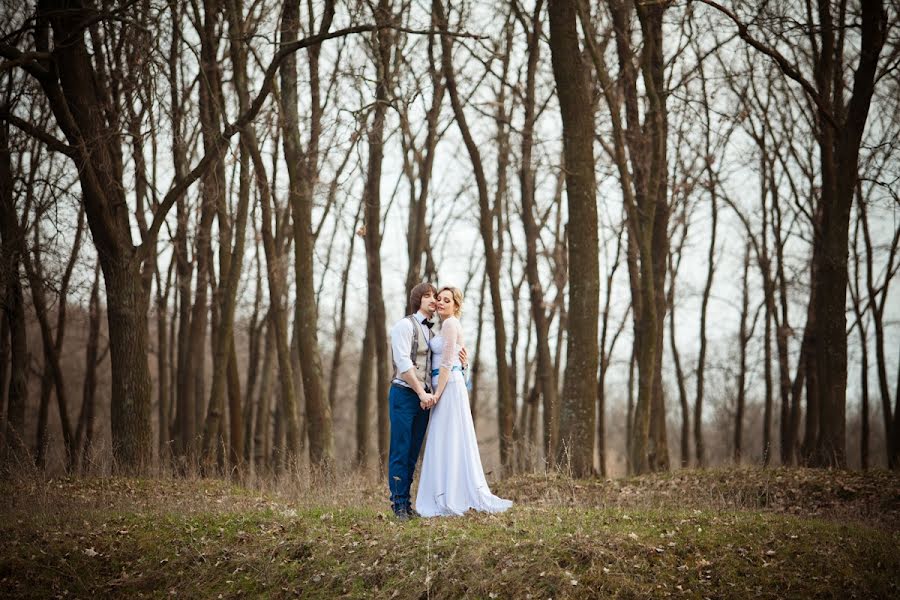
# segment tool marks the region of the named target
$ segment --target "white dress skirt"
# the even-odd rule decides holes
[[[431,410],[424,455],[415,507],[423,517],[462,515],[471,509],[493,513],[506,511],[513,503],[492,494],[486,480],[479,452],[465,381],[461,371],[454,369],[438,403]],[[433,338],[430,345],[433,355],[432,364],[450,368],[460,366],[458,355],[462,342],[458,318],[451,317],[443,321],[440,334]],[[437,389],[438,376],[433,378],[433,389]]]

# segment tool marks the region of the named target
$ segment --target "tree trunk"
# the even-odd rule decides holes
[[[224,416],[226,385],[229,399],[229,463],[237,468],[243,464],[243,430],[239,381],[237,377],[234,343],[234,318],[237,290],[241,276],[250,198],[250,145],[257,145],[252,126],[247,126],[241,133],[240,170],[237,206],[233,233],[224,196],[217,197],[217,212],[220,235],[220,286],[217,300],[220,312],[217,335],[213,355],[213,378],[204,436],[204,454],[209,462],[209,453],[216,440],[225,436],[221,422]],[[233,82],[237,92],[240,112],[246,111],[250,102],[246,71],[246,55],[242,45],[245,34],[240,0],[228,0],[226,12],[231,36],[230,50],[233,66]],[[233,250],[231,246],[232,236],[234,240]]]
[[[84,207],[105,278],[112,372],[111,407],[112,450],[117,467],[127,471],[143,472],[151,465],[153,452],[151,421],[151,386],[147,355],[147,318],[148,290],[143,286],[140,255],[132,241],[129,208],[123,185],[123,158],[118,133],[109,113],[112,102],[108,89],[98,83],[105,75],[95,71],[83,35],[85,20],[93,16],[86,8],[71,8],[64,2],[49,0],[38,5],[38,30],[36,38],[39,51],[49,51],[49,25],[55,41],[68,40],[65,52],[52,52],[52,75],[39,79],[57,122],[75,151],[71,154],[77,164]]]
[[[298,347],[306,409],[307,432],[311,465],[327,471],[331,469],[334,455],[331,408],[325,394],[317,331],[318,321],[315,294],[313,261],[314,241],[312,230],[312,216],[313,194],[318,171],[321,106],[319,96],[319,45],[308,48],[312,113],[309,144],[304,152],[301,146],[298,109],[296,57],[292,56],[285,59],[280,69],[282,90],[281,108],[284,154],[288,169],[291,212],[293,217],[294,261],[297,296],[297,314],[302,315],[297,324]],[[284,6],[282,17],[282,45],[296,41],[300,27],[299,16],[299,3],[287,2]],[[329,30],[334,14],[334,3],[329,0],[325,5],[319,29],[320,34]]]
[[[763,466],[768,466],[771,460],[772,448],[772,423],[773,407],[771,361],[771,327],[773,315],[769,308],[768,303],[766,303],[764,309],[764,333],[763,344],[764,354],[763,358],[764,380],[764,405],[763,428]]]
[[[851,245],[854,278],[849,282],[849,289],[855,316],[855,327],[859,333],[861,357],[860,363],[861,405],[860,418],[861,422],[860,441],[860,461],[861,469],[865,470],[869,468],[869,399],[868,372],[868,349],[867,332],[864,321],[866,312],[860,295],[860,262],[858,248],[859,231],[861,218],[857,218],[853,241]],[[886,437],[886,445],[890,446],[890,440]],[[860,196],[858,206],[862,205],[862,200]],[[869,264],[871,264],[871,255],[869,255]]]
[[[776,264],[775,271],[779,292],[780,313],[781,317],[777,319],[776,344],[779,367],[779,392],[782,406],[781,413],[783,422],[781,448],[782,465],[791,465],[795,464],[798,432],[795,427],[799,420],[794,414],[789,359],[789,338],[791,334],[788,306],[787,280],[784,267],[784,243],[782,239],[782,220],[779,196],[774,181],[773,169],[769,169],[770,176],[773,180],[769,187],[772,191],[772,209],[773,213],[772,228],[775,245]]]
[[[701,468],[706,466],[705,446],[703,436],[702,412],[703,408],[707,342],[706,328],[708,307],[715,270],[716,237],[718,218],[718,202],[714,191],[715,183],[710,179],[709,184],[712,194],[710,206],[711,212],[711,226],[707,259],[707,268],[706,279],[701,299],[701,306],[699,328],[700,345],[698,359],[696,379],[696,394],[694,408],[694,425],[695,453],[697,466]],[[707,166],[710,161],[707,157]]]
[[[169,357],[168,318],[168,299],[171,282],[173,261],[170,266],[164,288],[157,270],[157,295],[156,299],[157,333],[158,423],[158,456],[160,467],[171,457],[169,422],[171,412],[168,380],[171,367],[168,361]],[[78,444],[76,440],[76,452],[78,452]]]
[[[139,264],[134,260],[120,261],[108,256],[105,260],[102,249],[100,254],[106,287],[109,341],[112,370],[112,393],[111,420],[113,451],[118,467],[128,471],[143,471],[149,468],[152,457],[152,440],[150,422],[151,403],[150,398],[152,388],[146,354],[147,342],[146,297],[141,282]]]
[[[98,365],[100,325],[101,314],[99,294],[99,280],[100,274],[99,263],[95,266],[94,281],[90,294],[89,307],[88,341],[85,350],[85,376],[82,391],[82,403],[75,435],[75,442],[78,464],[84,472],[91,448],[94,426],[95,401],[97,382],[96,374]]]
[[[25,406],[27,398],[27,371],[28,351],[23,292],[20,277],[20,252],[23,245],[14,202],[12,166],[6,126],[0,126],[0,238],[2,242],[0,248],[0,306],[3,310],[2,318],[9,328],[10,344],[10,375],[8,389],[3,453],[6,458],[19,459],[24,458],[26,448],[25,439]],[[0,386],[6,385],[5,378],[0,381]]]
[[[258,246],[254,249],[256,256],[256,290],[253,313],[250,318],[249,335],[248,377],[243,397],[243,415],[244,461],[248,466],[252,466],[251,458],[255,456],[254,451],[254,426],[257,415],[257,409],[256,394],[259,377],[260,356],[267,318],[264,314],[260,320],[260,311],[262,295],[261,267],[259,263],[259,250]]]
[[[895,254],[900,234],[900,230],[895,234],[891,246],[883,284],[877,286],[874,275],[874,253],[869,227],[866,200],[862,195],[861,185],[857,184],[858,223],[862,231],[866,254],[866,288],[868,295],[867,311],[871,313],[875,340],[876,368],[885,433],[888,467],[894,469],[900,467],[898,463],[898,431],[892,421],[891,398],[886,365],[884,325],[883,316],[891,279]],[[867,366],[868,352],[864,342],[866,337],[861,321],[858,325],[863,342],[862,351],[862,360]],[[868,411],[868,381],[863,379],[863,405]],[[864,421],[864,429],[868,434],[868,421]],[[863,319],[858,310],[857,319]],[[858,259],[854,243],[854,256]],[[857,295],[862,295],[858,290]]]
[[[369,417],[372,389],[373,369],[375,365],[375,338],[374,333],[375,323],[370,309],[362,345],[359,363],[359,373],[356,394],[356,464],[364,470],[368,464]],[[385,462],[379,462],[380,468],[384,468]]]
[[[66,458],[65,466],[68,471],[73,466],[75,457],[74,438],[68,412],[68,391],[65,385],[60,358],[64,333],[67,277],[60,287],[58,327],[55,338],[51,329],[44,291],[45,284],[40,257],[40,239],[39,228],[35,229],[35,252],[33,261],[24,245],[20,249],[23,264],[28,277],[33,307],[39,323],[43,348],[44,364],[44,375],[42,379],[41,401],[36,452],[36,458],[39,468],[44,466],[47,439],[46,434],[46,417],[52,383],[55,388]],[[69,263],[73,265],[78,252],[80,233],[76,236],[75,247]],[[25,240],[24,233],[20,232],[19,239],[23,244]]]
[[[748,240],[745,250],[743,269],[740,319],[738,339],[740,356],[738,376],[733,445],[733,460],[735,465],[740,465],[743,454],[743,425],[745,409],[747,362],[747,347],[751,334],[748,330],[749,306],[749,286],[750,244]],[[766,450],[764,445],[764,455]]]
[[[556,456],[568,455],[573,476],[586,477],[593,473],[593,455],[595,424],[594,402],[598,364],[598,302],[599,294],[598,221],[594,169],[593,138],[594,126],[587,65],[583,62],[579,46],[576,19],[576,2],[558,0],[549,4],[550,42],[553,68],[562,115],[569,219],[568,232],[569,239],[568,252],[570,290],[569,295],[569,326],[566,352],[567,358],[563,394],[560,407],[560,451]]]
[[[817,374],[813,360],[817,347],[815,317],[811,301],[808,307],[807,320],[798,363],[798,373],[795,378],[794,389],[794,402],[799,404],[799,398],[805,382],[806,411],[805,416],[804,438],[800,452],[805,465],[809,466],[812,462],[812,456],[817,443],[819,403]],[[814,285],[811,289],[811,297],[817,293]],[[810,277],[815,278],[814,269]],[[799,409],[797,412],[799,420]]]
[[[272,393],[273,356],[275,352],[275,340],[273,318],[270,310],[265,319],[265,345],[261,369],[261,374],[254,429],[254,462],[257,475],[270,467],[271,447],[271,417],[272,407],[270,400]]]
[[[631,472],[638,473],[669,468],[665,421],[665,404],[661,386],[662,345],[666,304],[665,283],[668,252],[668,221],[666,149],[667,115],[663,76],[665,64],[662,49],[662,18],[666,4],[638,4],[633,7],[640,21],[644,46],[639,60],[648,101],[643,125],[640,121],[635,56],[631,41],[631,6],[619,0],[608,0],[613,23],[624,102],[616,95],[603,59],[595,44],[588,45],[610,109],[613,127],[615,156],[626,206],[629,231],[628,265],[631,285],[634,327],[634,351],[638,368],[638,397],[630,427],[628,452]],[[622,124],[620,112],[623,103],[627,127]],[[589,23],[589,19],[582,17],[582,24]]]
[[[192,375],[193,358],[191,341],[193,332],[191,283],[194,265],[188,254],[188,229],[189,215],[187,194],[182,194],[176,201],[176,228],[173,249],[174,260],[176,264],[176,277],[178,304],[178,320],[177,343],[177,355],[175,365],[176,390],[174,397],[175,427],[175,453],[182,461],[180,468],[183,473],[192,451],[196,429]],[[173,137],[172,142],[172,157],[175,176],[180,179],[187,170],[187,153],[183,130],[180,92],[181,86],[180,52],[182,11],[184,7],[178,3],[171,4],[173,26],[168,64]]]
[[[342,274],[342,280],[339,302],[340,306],[335,334],[335,345],[332,355],[332,362],[329,374],[328,396],[333,414],[337,395],[337,387],[343,356],[343,350],[346,334],[346,314],[348,295],[348,287],[353,259],[355,243],[357,236],[356,230],[363,207],[362,202],[357,210],[351,230],[350,243],[347,253],[347,259]]]
[[[524,106],[524,123],[522,127],[520,185],[522,223],[525,237],[526,255],[525,273],[527,278],[532,318],[535,324],[536,336],[537,383],[543,402],[543,413],[544,429],[547,433],[543,451],[548,468],[554,463],[559,437],[559,412],[558,383],[555,376],[549,341],[549,320],[545,310],[544,292],[540,279],[537,258],[537,240],[539,236],[539,229],[535,219],[535,174],[533,163],[534,129],[536,118],[536,104],[535,95],[537,70],[540,60],[542,25],[541,16],[543,0],[537,0],[531,19],[531,29],[528,33],[528,54]]]
[[[265,254],[270,303],[270,325],[274,331],[275,347],[278,363],[280,387],[280,419],[277,423],[286,430],[286,447],[279,457],[279,463],[290,467],[297,456],[300,444],[300,433],[298,421],[289,344],[288,339],[284,287],[286,280],[285,274],[284,257],[280,251],[281,240],[276,240],[272,232],[272,212],[270,191],[261,157],[256,149],[250,147],[259,192],[262,217],[262,225],[261,230]]]
[[[670,264],[669,268],[671,275],[668,294],[669,314],[669,328],[670,348],[672,353],[676,376],[676,381],[681,411],[680,464],[681,468],[687,468],[690,463],[690,414],[685,383],[685,378],[675,337],[675,284],[677,280],[678,266],[674,265],[670,254]],[[679,248],[679,263],[681,257]]]
[[[609,334],[609,322],[611,310],[613,285],[615,274],[620,264],[622,248],[622,238],[624,234],[625,225],[624,220],[617,236],[616,254],[606,277],[606,286],[599,346],[600,360],[597,388],[597,438],[596,442],[598,449],[599,473],[601,477],[607,477],[606,456],[606,403],[605,386],[611,358],[617,340],[627,320],[627,311],[617,330],[613,335],[607,348],[607,341]],[[671,303],[670,298],[666,301]]]
[[[386,28],[378,31],[374,43],[377,78],[375,93],[375,105],[372,111],[372,122],[369,128],[367,140],[369,145],[366,178],[363,194],[365,204],[364,211],[364,241],[367,263],[368,320],[366,336],[370,336],[370,348],[374,354],[376,406],[387,406],[390,382],[389,371],[390,358],[386,327],[386,317],[384,304],[380,253],[382,229],[381,220],[381,199],[380,190],[382,169],[385,120],[389,101],[389,91],[392,85],[391,60],[395,42],[391,31]],[[377,7],[373,8],[376,24],[389,24],[394,18],[390,4],[387,0],[379,0]],[[379,448],[381,456],[380,467],[387,471],[387,439],[383,446],[380,438]],[[367,411],[367,400],[361,397],[370,390],[360,389],[358,393],[358,406],[362,403]],[[361,376],[365,367],[361,364]]]
[[[485,174],[480,151],[470,132],[464,111],[463,102],[458,91],[452,60],[452,44],[448,31],[448,25],[441,0],[432,0],[433,17],[441,31],[442,67],[457,124],[471,160],[478,190],[480,231],[485,251],[485,264],[491,295],[494,320],[496,365],[498,384],[498,434],[500,442],[500,459],[504,475],[510,473],[513,467],[513,433],[515,413],[513,391],[509,389],[510,381],[506,350],[507,345],[500,277],[500,258],[494,245],[493,221]]]
[[[470,409],[473,421],[473,426],[477,426],[478,408],[479,386],[481,362],[481,350],[483,335],[483,315],[485,303],[485,292],[487,280],[487,273],[485,272],[482,277],[479,295],[479,306],[478,310],[474,359],[472,366],[471,378],[472,390],[470,396]]]

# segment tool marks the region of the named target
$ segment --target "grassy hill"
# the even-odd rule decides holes
[[[390,517],[382,483],[354,478],[325,485],[299,481],[278,489],[251,490],[217,480],[123,479],[12,480],[0,483],[3,505],[0,522],[0,597],[47,598],[165,597],[202,598],[274,597],[487,598],[675,597],[679,598],[900,597],[900,478],[896,474],[786,470],[734,469],[695,471],[620,480],[573,480],[560,476],[521,476],[494,484],[495,491],[518,502],[509,513],[397,523]]]

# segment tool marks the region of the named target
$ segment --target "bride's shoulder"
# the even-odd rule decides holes
[[[461,330],[461,323],[458,317],[452,316],[447,318],[442,321],[442,330],[460,332]]]

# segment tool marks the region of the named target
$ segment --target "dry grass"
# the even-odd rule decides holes
[[[896,597],[900,592],[900,478],[895,474],[743,469],[701,471],[610,481],[580,481],[558,476],[521,476],[497,483],[494,490],[518,502],[510,513],[398,523],[387,517],[384,483],[354,474],[328,483],[297,479],[255,481],[254,490],[217,479],[127,478],[39,479],[31,475],[0,483],[5,503],[0,520],[0,596],[25,598],[76,597],[282,597],[477,598],[652,597]]]

